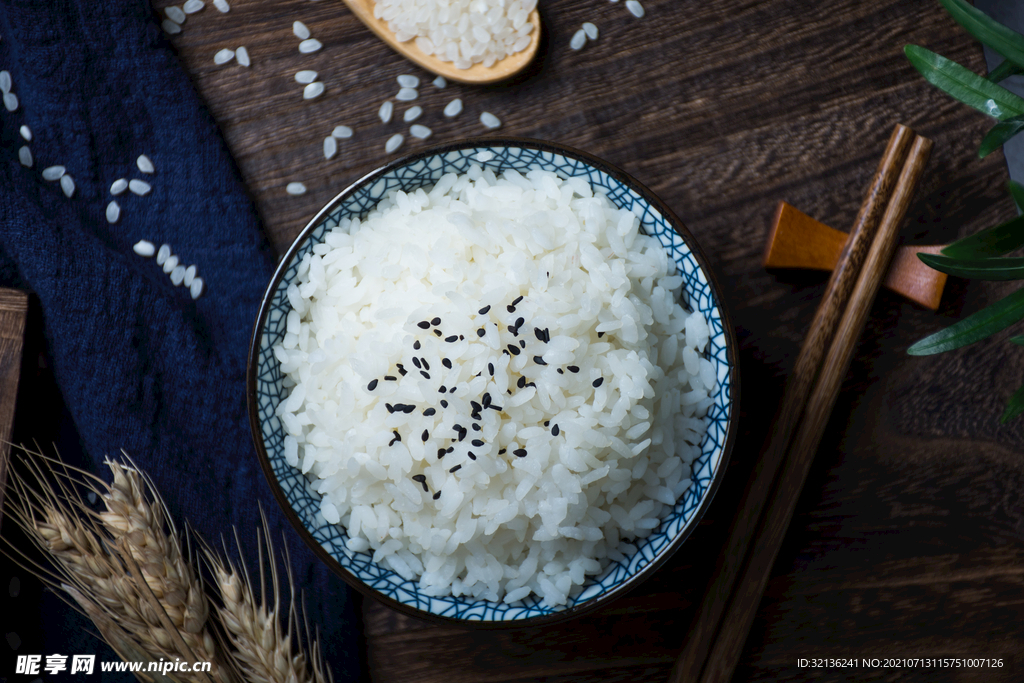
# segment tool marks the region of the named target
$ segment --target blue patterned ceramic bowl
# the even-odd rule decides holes
[[[250,420],[257,452],[274,493],[297,530],[318,556],[352,586],[414,616],[464,625],[500,627],[533,625],[563,620],[602,605],[635,586],[678,549],[708,507],[725,470],[736,432],[738,397],[735,338],[705,258],[690,232],[651,191],[622,171],[587,154],[547,142],[506,138],[468,141],[429,149],[398,160],[362,178],[331,201],[303,230],[284,257],[266,292],[251,343],[247,386]],[[274,410],[285,397],[282,374],[271,348],[283,338],[290,306],[285,291],[295,277],[299,262],[344,217],[365,214],[389,191],[397,187],[407,191],[435,183],[445,172],[465,173],[474,162],[495,171],[544,169],[565,176],[582,176],[618,206],[638,214],[644,231],[662,243],[684,276],[684,306],[704,312],[712,332],[706,356],[716,368],[720,389],[709,412],[710,425],[698,460],[693,464],[691,484],[656,531],[638,543],[638,551],[628,560],[611,564],[601,576],[591,578],[580,593],[564,607],[552,608],[540,605],[533,597],[511,605],[467,598],[425,596],[416,584],[374,563],[369,554],[350,551],[346,546],[346,529],[327,523],[319,513],[320,499],[300,472],[286,463],[283,446],[284,430]]]

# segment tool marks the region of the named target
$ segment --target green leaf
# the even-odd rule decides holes
[[[978,152],[979,158],[983,158],[1000,147],[1006,142],[1013,137],[1024,130],[1024,116],[1004,120],[996,124],[990,129],[981,142]]]
[[[957,259],[968,260],[1002,256],[1024,245],[1024,216],[1019,216],[1004,223],[985,229],[961,239],[944,248],[941,253],[946,256]]]
[[[1011,76],[1024,73],[1024,68],[1018,66],[1009,60],[1003,60],[995,69],[991,71],[987,77],[988,80],[994,83],[1000,82]]]
[[[1003,120],[1018,116],[1024,115],[1024,99],[996,84],[981,77],[955,62],[919,46],[907,45],[904,51],[908,59],[927,81],[956,99],[990,116]]]
[[[917,342],[908,349],[909,355],[930,355],[962,347],[979,341],[999,331],[1024,318],[1024,289],[1020,289],[980,311],[944,329]]]
[[[978,40],[1002,55],[1009,61],[1024,68],[1024,36],[1001,24],[963,0],[938,0],[951,16],[956,21],[969,33]]]
[[[940,255],[936,255],[922,252],[917,254],[920,260],[933,269],[955,276],[972,279],[1009,281],[1024,279],[1024,258],[996,258],[967,260]]]
[[[1005,423],[1021,414],[1024,410],[1024,385],[1014,393],[1008,402],[1001,419],[1001,423]]]
[[[1009,341],[1014,344],[1021,346],[1024,346],[1024,335],[1010,337]]]
[[[1024,209],[1024,186],[1022,186],[1018,183],[1012,180],[1008,181],[1008,189],[1018,209],[1019,210]]]

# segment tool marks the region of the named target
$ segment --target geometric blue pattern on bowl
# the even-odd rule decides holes
[[[649,573],[680,545],[708,505],[725,468],[736,430],[735,341],[713,285],[698,260],[704,261],[692,237],[651,192],[617,168],[580,152],[545,142],[508,139],[480,140],[443,146],[402,159],[362,178],[326,206],[300,234],[280,265],[268,289],[252,341],[249,374],[250,418],[258,452],[279,502],[305,539],[345,580],[361,590],[371,589],[393,606],[420,616],[497,626],[568,618],[634,586],[642,574]],[[511,605],[475,599],[423,596],[416,584],[374,563],[370,554],[348,550],[346,529],[326,522],[319,512],[320,498],[297,468],[290,467],[284,457],[284,431],[275,410],[284,396],[281,370],[271,348],[283,338],[290,306],[285,289],[295,279],[300,261],[344,218],[364,215],[395,187],[407,191],[434,184],[445,172],[466,173],[473,164],[495,171],[544,169],[565,177],[584,177],[615,204],[638,215],[644,232],[657,238],[676,263],[684,280],[682,304],[704,314],[712,331],[706,357],[714,364],[720,388],[708,413],[709,426],[698,458],[692,465],[691,484],[655,532],[637,543],[637,553],[622,562],[614,562],[599,576],[591,578],[566,607],[545,607],[534,596]]]

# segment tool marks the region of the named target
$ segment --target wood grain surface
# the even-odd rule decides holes
[[[24,292],[3,288],[0,292],[0,522],[2,522],[4,501],[11,440],[22,361],[22,351],[28,308],[28,296]]]
[[[540,6],[545,31],[537,63],[514,83],[477,88],[452,84],[442,91],[376,39],[337,0],[234,0],[230,14],[220,14],[208,3],[172,40],[222,130],[279,252],[327,201],[356,179],[387,161],[383,142],[409,124],[379,122],[377,107],[398,91],[395,75],[412,72],[425,81],[418,103],[434,136],[425,142],[408,139],[399,153],[486,132],[477,119],[486,110],[503,120],[502,133],[559,141],[598,155],[638,177],[679,213],[708,253],[739,335],[743,397],[740,440],[710,513],[676,556],[637,591],[596,613],[552,628],[480,633],[432,626],[365,601],[367,652],[374,680],[430,683],[654,681],[665,680],[720,549],[724,530],[769,427],[771,417],[825,284],[825,274],[764,271],[760,260],[777,203],[783,199],[830,226],[848,229],[894,123],[902,122],[935,141],[935,150],[901,236],[907,244],[944,243],[1013,215],[1001,154],[978,160],[975,151],[989,121],[924,84],[901,55],[904,43],[918,43],[981,72],[982,50],[931,0],[719,0],[645,0],[646,17],[635,20],[620,2],[552,0]],[[943,356],[912,358],[904,352],[911,343],[1014,290],[1013,283],[968,283],[952,278],[937,314],[883,291],[874,306],[745,645],[734,681],[1019,681],[1024,666],[1024,422],[998,423],[1003,404],[1024,376],[1024,356],[1006,342],[1007,334]],[[800,668],[798,657],[898,657],[1002,657],[1003,667],[978,669]],[[319,99],[305,102],[292,74],[305,67],[317,70],[327,89]],[[325,46],[313,55],[300,55],[290,24],[299,18]],[[323,159],[322,140],[339,123],[356,129],[333,160]],[[578,53],[567,42],[584,20],[597,23],[602,35]],[[214,53],[244,44],[253,66],[214,65]],[[446,120],[440,109],[456,96],[467,105],[461,116]],[[289,181],[303,181],[310,191],[299,198],[285,194]]]

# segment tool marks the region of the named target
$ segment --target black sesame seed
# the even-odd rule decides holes
[[[421,348],[421,344],[419,340],[415,340],[413,345],[413,349],[415,350],[419,350]]]
[[[504,349],[503,348],[502,353],[506,355],[510,355],[508,351],[509,350]]]
[[[447,390],[445,386],[443,385],[441,385],[438,390],[438,392],[443,394],[447,392]]]
[[[378,380],[374,378],[367,386],[368,391],[374,391],[378,384]]]
[[[416,325],[420,328],[425,330],[429,328],[431,324],[427,321],[421,321]]]
[[[408,374],[406,369],[402,366],[401,365],[397,365],[399,372],[401,376],[404,376]]]
[[[550,421],[546,421],[543,423],[545,427],[548,427],[550,425]]]
[[[490,376],[494,377],[494,368],[493,363],[489,362],[487,367],[489,372]]]
[[[604,336],[604,332],[602,331],[597,333],[598,338],[602,338]]]
[[[526,344],[525,340],[519,340],[519,343],[521,348],[525,348]]]
[[[513,451],[513,454],[517,456],[518,457],[526,457],[527,453],[528,452],[524,449],[517,449]]]
[[[538,328],[534,328],[535,335],[538,340],[543,342],[544,341],[545,341],[543,332],[542,330]]]
[[[471,444],[476,447],[481,447],[485,445],[483,441],[478,439],[471,440]]]
[[[486,335],[486,330],[483,328],[478,328],[477,333],[478,337],[482,337]]]
[[[451,446],[447,448],[446,453],[450,453],[454,451],[454,446]]]
[[[445,338],[445,341],[449,343],[453,343],[457,341],[459,336],[455,335],[451,335],[451,336]]]
[[[471,426],[474,431],[482,431],[482,429],[480,425],[474,422]]]
[[[447,408],[448,406],[448,405],[447,401],[443,400],[441,400],[440,403],[443,408]]]
[[[528,387],[536,387],[536,384],[533,382],[529,382],[525,385]]]
[[[520,296],[513,300],[511,305],[515,306],[516,305],[522,301],[524,297]]]
[[[556,423],[551,429],[551,434],[554,436],[558,436],[560,432],[560,428]]]
[[[520,388],[524,388],[526,384],[526,379],[524,376],[520,376],[517,382],[517,387]]]
[[[424,378],[429,380],[431,378],[429,374],[429,373],[426,372],[421,370],[420,373]]]
[[[523,317],[519,317],[515,322],[515,327],[518,329],[522,327],[525,322],[525,320]]]
[[[460,432],[458,440],[461,443],[465,438],[468,432],[464,431]]]
[[[461,470],[462,465],[457,465],[453,467],[448,471],[451,473],[457,472],[460,468]]]
[[[442,360],[442,365],[446,368],[451,369],[452,367],[452,363],[449,359],[445,358],[443,359]]]
[[[506,453],[506,449],[504,448],[503,448],[498,451],[498,454],[502,454]]]
[[[491,307],[492,306],[488,305],[479,310],[478,312],[480,315],[484,315],[489,312],[489,311]]]
[[[436,336],[440,337],[442,336],[442,332],[438,329],[435,328],[433,331],[434,332]]]
[[[436,327],[437,326],[441,324],[441,318],[439,317],[434,317],[430,322],[430,324]]]
[[[426,479],[425,475],[421,474],[416,474],[418,475],[413,475],[411,478],[413,481],[422,482],[426,480]]]
[[[511,305],[507,305],[509,306],[506,306],[508,312],[510,313],[514,313],[516,309],[515,306]]]
[[[475,461],[477,458],[477,457],[473,452],[469,451],[467,454],[470,459]]]
[[[463,427],[459,424],[455,423],[452,427],[453,431],[459,432],[463,431]]]
[[[595,388],[600,387],[603,383],[604,379],[603,377],[599,377],[592,382],[592,386]]]
[[[481,420],[482,418],[481,414],[479,412],[475,412],[471,414],[471,418],[475,420]]]
[[[420,362],[419,358],[415,357],[413,357],[412,361],[416,368],[422,368],[421,362]]]
[[[459,335],[458,338],[460,341],[465,339],[463,335]]]
[[[440,448],[437,452],[437,457],[438,459],[442,459],[446,453],[446,449]]]
[[[454,394],[456,390],[457,387],[456,386],[452,386],[450,389],[450,393]]]
[[[387,375],[383,378],[387,381],[397,381],[397,379],[395,376]]]
[[[426,416],[432,416],[436,413],[436,409],[432,407],[425,410],[424,409],[423,415]]]
[[[435,492],[432,497],[433,500],[437,500],[439,499],[441,495],[441,491],[440,490],[436,492]]]
[[[429,439],[429,434],[427,429],[424,429],[421,436],[422,441],[425,442]]]
[[[396,431],[398,430],[393,430],[394,440],[395,441],[401,441],[401,435]]]
[[[550,342],[550,333],[549,328],[545,328],[544,333],[544,341],[546,342]]]
[[[499,405],[495,404],[492,404],[488,407],[490,408],[500,412],[501,411],[503,410],[503,407]]]
[[[415,410],[415,406],[410,404],[405,404],[403,407],[403,412],[407,414],[411,413]]]
[[[386,403],[385,406],[389,413],[394,413],[395,409],[390,403]]]
[[[513,355],[518,356],[520,353],[520,349],[517,347],[513,345],[509,344],[507,347],[509,352]]]
[[[429,364],[425,358],[421,358],[421,361],[423,365],[423,369],[425,370],[429,370],[430,368]]]
[[[557,368],[556,370],[558,374],[564,374],[563,370],[561,368]]]
[[[547,365],[546,361],[544,360],[542,356],[534,356],[533,359],[534,362],[539,365]]]
[[[481,404],[471,400],[470,402],[472,409],[473,407],[473,412],[478,412],[483,409],[482,408]]]
[[[571,366],[567,366],[567,368],[570,372],[574,373],[578,373],[579,371],[579,367],[574,365],[569,365]]]
[[[489,393],[485,393],[482,399],[482,404],[484,408],[488,407],[490,404],[492,399]]]

